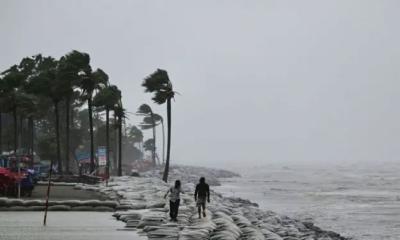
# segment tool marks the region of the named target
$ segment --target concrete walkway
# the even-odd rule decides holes
[[[124,223],[115,221],[112,217],[110,213],[92,212],[48,212],[48,225],[45,227],[42,226],[43,216],[43,212],[1,212],[0,217],[0,240],[83,240],[108,240],[112,239],[125,240],[134,240],[147,239],[137,235],[135,231],[127,231],[124,227]]]

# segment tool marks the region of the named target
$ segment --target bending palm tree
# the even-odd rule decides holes
[[[158,104],[162,104],[167,103],[167,128],[168,134],[167,139],[168,137],[167,144],[167,156],[164,173],[163,174],[163,181],[167,182],[168,178],[169,170],[170,158],[171,136],[171,100],[174,96],[175,92],[173,90],[172,84],[168,76],[167,71],[159,69],[153,73],[149,76],[145,78],[142,84],[146,92],[154,93],[152,100]]]
[[[67,173],[69,173],[70,159],[70,155],[71,151],[70,146],[70,116],[72,101],[75,93],[74,90],[75,86],[78,84],[79,76],[80,72],[88,71],[90,58],[88,54],[79,52],[74,50],[62,57],[59,61],[58,71],[63,87],[65,91],[63,95],[65,103],[65,125],[66,127],[65,132],[66,136],[65,155],[65,168]]]
[[[2,99],[3,103],[3,107],[6,107],[8,111],[12,112],[13,117],[14,147],[14,154],[18,153],[17,152],[18,146],[18,142],[17,117],[17,113],[18,107],[20,100],[23,95],[20,90],[24,80],[24,76],[19,70],[17,65],[14,65],[7,70],[1,73],[3,75],[2,79],[1,88],[0,92],[1,92]]]
[[[95,169],[94,154],[94,150],[93,117],[92,100],[93,102],[93,94],[96,89],[99,89],[106,85],[108,81],[108,77],[106,73],[100,69],[97,69],[94,73],[89,66],[83,75],[81,75],[80,86],[83,91],[84,98],[87,100],[88,105],[89,119],[90,141],[90,171],[93,173]]]
[[[114,109],[115,114],[117,118],[118,137],[118,176],[122,176],[122,123],[124,118],[126,118],[126,112],[124,108],[122,106],[122,102],[120,101],[119,103]]]
[[[140,125],[142,129],[146,130],[147,129],[153,129],[153,133],[154,133],[153,137],[155,137],[155,135],[156,127],[161,124],[162,125],[163,145],[163,156],[162,158],[163,162],[164,165],[165,161],[164,157],[165,153],[165,136],[164,129],[163,118],[158,114],[154,113],[153,112],[152,117],[144,117],[143,121]],[[155,142],[154,149],[154,154],[158,161],[158,164],[160,164],[160,160],[156,152],[156,144]]]
[[[107,177],[109,176],[110,160],[109,162],[110,150],[110,144],[109,139],[110,141],[109,132],[109,113],[118,103],[121,98],[121,91],[114,85],[110,85],[100,90],[98,94],[94,97],[93,101],[93,105],[102,109],[106,111],[106,173]]]
[[[156,127],[159,123],[161,116],[157,114],[153,113],[153,112],[150,106],[146,104],[142,104],[139,108],[137,112],[138,115],[143,115],[144,117],[143,121],[140,125],[143,130],[152,129],[153,131],[153,139],[155,143],[156,143]],[[156,144],[155,145],[154,143],[152,153],[152,158],[153,164],[155,167],[156,163]]]

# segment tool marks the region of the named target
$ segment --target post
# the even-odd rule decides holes
[[[18,193],[17,197],[20,198],[21,196],[21,182],[20,173],[21,175],[20,166],[20,160],[17,156],[16,154],[15,156],[17,161],[18,177],[18,190],[16,191],[18,191],[17,195]]]
[[[43,225],[46,226],[47,220],[48,203],[50,194],[50,190],[51,180],[53,168],[53,160],[51,160],[49,172],[48,181],[47,191],[46,195],[45,210]]]

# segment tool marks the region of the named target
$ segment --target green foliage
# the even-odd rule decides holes
[[[90,55],[74,50],[58,59],[49,56],[45,57],[40,54],[30,57],[23,58],[19,64],[14,65],[0,73],[0,111],[3,117],[3,135],[7,140],[10,146],[10,139],[15,139],[13,129],[17,127],[23,129],[20,131],[23,145],[28,143],[25,139],[29,138],[34,130],[36,152],[44,159],[52,160],[57,157],[55,136],[56,128],[60,130],[61,143],[66,142],[66,128],[69,133],[71,151],[79,147],[88,148],[90,142],[89,133],[89,118],[94,120],[94,133],[97,137],[96,142],[101,145],[101,134],[104,130],[104,122],[97,113],[90,117],[87,109],[81,109],[85,102],[93,97],[96,92],[93,103],[98,111],[107,109],[114,110],[119,120],[118,125],[122,126],[122,121],[126,116],[126,110],[122,107],[121,92],[117,87],[108,83],[108,76],[101,68],[93,72],[90,63]],[[133,145],[138,139],[132,136],[123,138],[124,146],[132,152],[136,152]],[[59,109],[59,119],[68,121],[59,121],[59,126],[55,126],[54,109],[55,104]],[[19,121],[18,125],[13,123],[12,112],[17,113]],[[34,124],[28,132],[27,118]],[[117,141],[114,134],[110,133],[111,141]],[[62,150],[68,152],[68,148]]]
[[[118,87],[114,85],[110,85],[103,88],[96,94],[93,100],[93,105],[97,107],[101,110],[109,109],[114,109],[115,105],[116,107],[121,98],[121,92],[118,88]]]
[[[123,119],[127,118],[127,114],[126,109],[125,110],[122,106],[122,104],[118,104],[118,105],[114,107],[114,111],[116,116],[117,116],[118,120],[122,122]]]
[[[138,109],[137,114],[140,115],[148,115],[152,114],[152,110],[150,106],[146,104],[142,104]]]
[[[99,69],[95,70],[97,71],[92,72],[91,67],[84,72],[81,72],[78,85],[82,90],[83,96],[86,98],[91,98],[93,93],[96,89],[100,89],[105,86],[108,82],[108,76],[103,70]]]
[[[135,126],[132,126],[129,130],[128,135],[130,139],[131,139],[133,144],[135,143],[139,143],[143,141],[143,134],[141,130]]]
[[[161,69],[157,69],[156,71],[144,79],[142,86],[145,87],[145,92],[149,92],[154,94],[152,98],[152,100],[158,104],[162,104],[166,102],[168,98],[169,99],[173,98],[175,93],[174,94],[173,88],[168,76],[167,71]]]
[[[147,151],[153,151],[154,147],[154,139],[152,138],[148,139],[143,143],[143,148]]]

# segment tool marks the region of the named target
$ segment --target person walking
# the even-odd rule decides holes
[[[181,188],[181,184],[180,180],[176,180],[175,183],[175,185],[170,188],[165,195],[164,198],[165,199],[169,193],[170,211],[170,215],[171,221],[173,221],[177,222],[177,219],[180,202],[180,193],[184,193],[183,192]]]
[[[205,182],[205,178],[203,177],[201,177],[198,184],[197,183],[194,196],[195,198],[196,204],[198,208],[199,220],[201,217],[201,208],[203,211],[203,217],[206,217],[206,211],[205,213],[206,205],[206,199],[208,203],[210,202],[210,198],[209,185]]]

